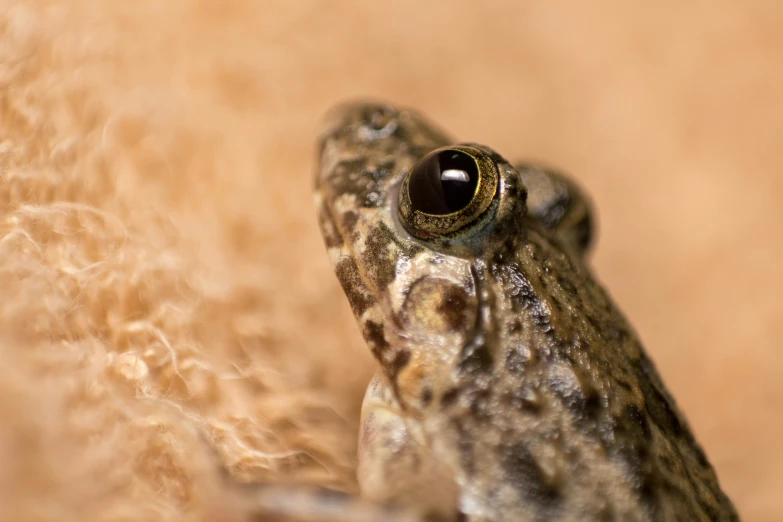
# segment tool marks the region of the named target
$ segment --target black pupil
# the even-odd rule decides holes
[[[478,183],[479,175],[477,165],[474,159],[466,153],[456,150],[446,150],[431,153],[418,162],[414,167],[409,180],[409,194],[413,209],[429,214],[442,215],[456,212],[466,207],[473,197]]]

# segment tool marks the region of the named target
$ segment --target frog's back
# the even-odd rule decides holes
[[[433,439],[432,445],[463,475],[457,479],[463,486],[463,511],[475,520],[658,520],[663,521],[738,520],[729,498],[721,490],[715,473],[629,325],[581,261],[565,252],[537,223],[529,223],[525,246],[472,264],[479,308],[486,307],[489,320],[475,330],[481,333],[465,345],[432,408],[440,410],[425,416],[424,427]]]

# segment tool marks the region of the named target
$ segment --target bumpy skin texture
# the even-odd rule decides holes
[[[338,106],[327,117],[319,146],[316,199],[322,231],[337,274],[367,342],[382,368],[368,397],[388,405],[392,421],[365,420],[365,431],[393,424],[396,436],[376,436],[373,451],[389,446],[386,456],[371,461],[376,476],[388,476],[386,500],[412,501],[399,468],[409,455],[411,473],[436,462],[442,481],[431,481],[433,490],[456,487],[455,507],[467,521],[598,520],[660,521],[738,520],[737,512],[719,486],[717,477],[630,326],[585,265],[584,254],[590,239],[590,207],[573,184],[555,173],[529,165],[514,167],[492,150],[482,147],[497,163],[500,176],[496,202],[480,224],[456,237],[419,240],[410,235],[401,224],[396,202],[400,184],[420,156],[455,142],[414,112],[378,103],[355,103]]]

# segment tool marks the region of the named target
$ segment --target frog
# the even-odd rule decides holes
[[[413,508],[426,519],[480,522],[521,521],[739,521],[735,507],[721,488],[714,469],[630,324],[594,275],[588,263],[596,228],[592,201],[573,179],[553,168],[534,162],[510,162],[489,146],[456,140],[419,112],[380,100],[343,101],[327,113],[318,139],[314,199],[326,251],[377,368],[362,405],[357,474],[361,498],[376,504]]]

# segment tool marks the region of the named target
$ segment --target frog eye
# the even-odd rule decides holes
[[[402,185],[399,197],[399,209],[403,224],[414,235],[423,239],[451,235],[475,222],[489,207],[496,193],[499,178],[497,166],[488,154],[476,148],[465,146],[455,146],[434,150],[417,161]]]

